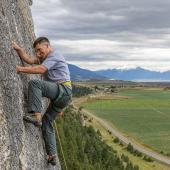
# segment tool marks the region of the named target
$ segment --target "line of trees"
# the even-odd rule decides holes
[[[153,162],[154,160],[150,157],[141,153],[141,152],[135,149],[131,143],[129,143],[126,148],[128,152],[129,152],[135,156],[140,157],[144,160],[148,162]],[[113,139],[113,142],[119,144],[121,144],[121,140],[120,142],[119,137],[118,139],[117,137]],[[129,158],[124,155],[122,155],[123,160],[129,160]],[[124,144],[123,145],[124,147]]]
[[[75,85],[72,85],[73,98],[74,97],[78,97],[85,96],[89,94],[93,93],[93,89],[88,87]]]
[[[86,127],[88,126],[82,126],[80,120],[80,114],[79,114],[74,110],[70,108],[66,109],[64,118],[58,118],[56,121],[59,132],[62,145],[64,151],[64,155],[66,160],[67,166],[69,170],[124,170],[139,170],[139,167],[135,165],[135,167],[130,161],[126,162],[124,158],[118,156],[117,151],[116,151],[105,143],[102,139],[99,131],[96,132],[92,126]],[[58,143],[57,148],[61,165],[63,170],[65,169],[60,148]]]

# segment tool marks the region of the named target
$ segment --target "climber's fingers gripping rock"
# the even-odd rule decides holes
[[[16,68],[16,72],[19,73],[20,71],[21,66],[18,66],[17,64]]]
[[[14,41],[12,41],[12,44],[11,44],[13,48],[17,51],[21,49],[21,47]]]

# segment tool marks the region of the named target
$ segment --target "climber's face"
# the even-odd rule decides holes
[[[43,43],[37,44],[35,48],[35,53],[37,57],[40,61],[42,61],[48,56],[50,49],[50,45],[48,43],[44,42]]]

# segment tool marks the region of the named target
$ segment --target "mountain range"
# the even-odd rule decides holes
[[[106,78],[106,77],[96,73],[93,71],[92,71],[85,69],[79,67],[71,64],[67,65],[69,66],[70,73],[72,81],[79,81],[83,80],[96,79],[101,80],[105,79],[109,79],[108,77]]]
[[[70,74],[71,72],[71,79],[74,81],[81,80],[98,79],[96,80],[111,79],[118,80],[137,81],[170,81],[170,71],[163,72],[153,71],[152,71],[138,67],[134,69],[123,70],[121,69],[110,69],[104,70],[92,71],[75,66],[76,65],[69,64]]]

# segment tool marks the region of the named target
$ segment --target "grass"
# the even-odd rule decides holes
[[[83,104],[84,107],[89,110],[96,115],[109,121],[112,123],[122,131],[130,136],[155,149],[155,150],[162,151],[165,153],[170,153],[170,91],[165,91],[161,89],[125,89],[120,91],[115,95],[120,96],[127,96],[124,98],[118,98],[107,100],[98,100],[94,99],[90,100]]]
[[[88,122],[87,120],[86,125],[91,125],[97,130],[99,130],[102,136],[103,140],[105,140],[108,145],[112,147],[113,147],[113,149],[117,151],[118,155],[121,156],[123,154],[129,157],[130,161],[132,161],[134,165],[138,165],[140,170],[169,170],[170,168],[167,166],[162,164],[155,161],[152,163],[147,162],[138,157],[134,156],[128,152],[125,148],[125,146],[123,146],[123,147],[118,144],[113,143],[113,139],[116,138],[111,135],[109,135],[108,131],[99,124],[101,123],[97,122],[94,118],[92,122]]]

